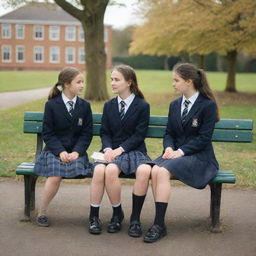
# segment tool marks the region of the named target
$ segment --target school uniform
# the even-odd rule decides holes
[[[181,97],[171,103],[169,108],[168,123],[163,142],[164,150],[168,147],[170,147],[174,150],[179,150],[184,156],[174,159],[163,159],[161,156],[154,161],[156,165],[166,168],[169,171],[177,178],[183,182],[193,187],[200,189],[204,188],[216,174],[219,167],[217,160],[216,160],[211,140],[215,125],[216,117],[216,104],[211,100],[206,98],[199,93],[199,94],[187,115],[183,124],[181,120],[182,112],[182,102],[185,100]]]
[[[45,148],[38,158],[35,164],[35,173],[41,176],[49,177],[50,176],[58,176],[70,178],[80,175],[91,175],[91,165],[88,160],[88,156],[86,151],[89,146],[92,139],[92,114],[90,104],[86,101],[78,97],[73,98],[74,106],[72,116],[69,112],[68,107],[64,102],[66,96],[62,94],[46,102],[43,121],[43,129],[42,134],[45,144]],[[78,159],[67,163],[60,162],[59,154],[64,151],[70,153],[75,151],[79,153]]]
[[[101,151],[104,151],[108,148],[115,149],[119,147],[123,148],[123,153],[112,161],[112,163],[116,164],[123,173],[127,175],[134,173],[139,165],[151,160],[150,159],[147,154],[146,146],[144,141],[145,139],[148,127],[150,110],[149,104],[144,100],[132,94],[124,101],[129,105],[122,120],[120,114],[120,104],[121,98],[119,97],[114,98],[105,103],[103,111],[102,122],[100,133],[102,143],[102,147]]]

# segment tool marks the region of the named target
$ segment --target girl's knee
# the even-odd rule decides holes
[[[151,172],[151,167],[148,165],[143,165],[139,166],[136,172],[136,180],[140,181],[144,182],[143,181],[145,182],[149,180]]]
[[[48,177],[48,182],[49,182],[54,185],[59,185],[62,180],[62,177],[54,176],[50,177]]]
[[[118,179],[120,171],[118,167],[114,164],[110,164],[106,167],[105,176],[106,181],[110,181],[112,182],[116,180],[117,179]]]

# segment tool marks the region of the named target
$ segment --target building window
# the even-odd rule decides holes
[[[25,53],[24,46],[16,46],[16,62],[24,62],[25,60],[25,56],[24,51]]]
[[[2,38],[6,39],[10,39],[11,37],[11,24],[2,24]]]
[[[85,52],[84,47],[80,47],[79,50],[79,54],[78,59],[80,64],[86,63],[85,62]]]
[[[34,48],[34,62],[37,63],[42,63],[44,61],[43,58],[43,47],[41,46],[37,46],[35,47]]]
[[[24,39],[25,35],[24,30],[25,30],[25,26],[20,24],[17,24],[16,27],[16,39]]]
[[[11,62],[11,46],[4,46],[3,44],[2,49],[2,62]]]
[[[44,27],[42,26],[37,26],[39,25],[35,26],[34,27],[34,39],[39,40],[43,40],[44,38]]]
[[[50,40],[56,41],[59,40],[60,35],[60,31],[59,26],[50,26],[49,29],[49,36]]]
[[[104,31],[104,42],[107,42],[108,40],[108,30],[105,26]]]
[[[79,41],[84,41],[85,40],[83,28],[81,27],[79,27]]]
[[[76,39],[76,27],[72,26],[67,26],[66,29],[65,37],[66,41],[75,41]]]
[[[75,63],[75,48],[71,47],[67,47],[65,51],[65,57],[66,63],[70,64]]]
[[[59,47],[50,47],[50,63],[59,63],[60,59],[59,60],[60,52]]]

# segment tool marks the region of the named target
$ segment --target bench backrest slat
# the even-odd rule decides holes
[[[253,121],[251,120],[225,119],[221,119],[215,126],[214,135],[213,133],[212,141],[235,142],[252,142],[253,134],[252,135],[253,125]],[[38,134],[42,132],[42,128],[43,112],[25,112],[24,117],[24,133],[33,133]],[[164,136],[167,123],[169,117],[163,116],[151,116],[147,136],[149,138],[161,138]],[[101,120],[102,114],[93,114],[93,135],[99,135],[100,130]]]

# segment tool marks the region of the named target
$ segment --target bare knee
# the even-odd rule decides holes
[[[97,165],[95,168],[94,168],[92,181],[97,183],[101,183],[104,182],[105,176],[105,174],[106,166],[102,164]]]
[[[157,173],[157,180],[158,182],[169,181],[169,180],[171,177],[171,173],[166,169],[162,167],[160,167],[158,172]]]
[[[141,183],[147,183],[149,180],[151,172],[151,166],[146,164],[143,164],[139,166],[136,172],[136,181],[140,182]]]
[[[114,181],[118,180],[119,175],[120,171],[118,167],[114,164],[110,164],[106,167],[105,176],[105,181],[109,183],[116,182]]]
[[[50,177],[47,178],[47,183],[49,183],[54,186],[58,186],[61,182],[62,181],[62,177],[54,176]]]

